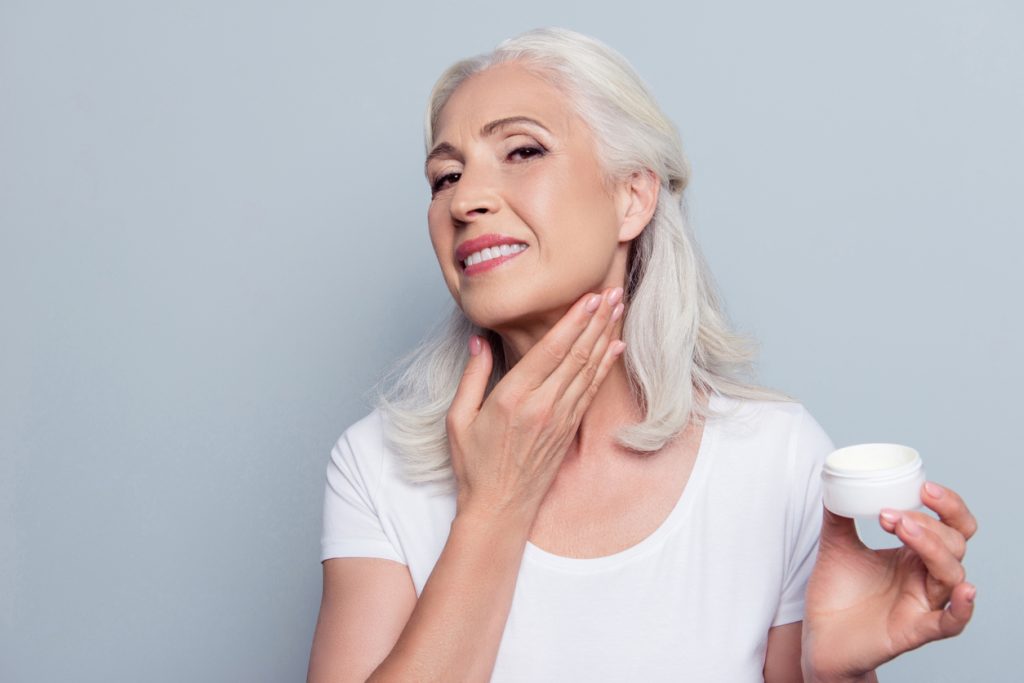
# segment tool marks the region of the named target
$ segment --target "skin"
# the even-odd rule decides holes
[[[435,148],[450,145],[454,150],[428,160],[426,173],[434,188],[428,214],[430,236],[445,281],[454,299],[472,321],[501,335],[514,360],[522,357],[565,313],[582,294],[623,285],[628,244],[644,227],[643,221],[626,220],[632,198],[629,186],[608,187],[598,166],[593,138],[549,82],[516,65],[501,65],[468,80],[452,96],[440,116]],[[530,247],[512,261],[485,274],[468,278],[454,256],[455,245],[486,232],[516,237]],[[538,123],[516,122],[503,125],[485,135],[480,132],[485,124],[514,116],[530,118]],[[657,184],[651,181],[648,200],[656,200]],[[646,217],[643,205],[634,208]]]
[[[499,65],[462,83],[444,107],[436,129],[434,149],[448,144],[454,150],[428,159],[425,171],[434,193],[427,213],[430,236],[446,286],[469,319],[501,336],[505,358],[512,367],[556,324],[582,295],[624,286],[629,244],[649,222],[657,203],[659,183],[652,173],[639,173],[613,184],[606,182],[598,162],[593,136],[558,90],[542,78],[516,64]],[[637,421],[641,415],[631,396],[625,368],[618,362],[610,370],[584,416],[576,443],[609,444],[624,414]],[[526,242],[528,249],[513,260],[478,276],[467,277],[455,256],[455,248],[464,241],[489,233],[507,235]],[[522,122],[500,127],[487,136],[480,131],[486,124],[511,117],[528,117],[541,125]],[[586,449],[596,460],[609,449]],[[621,337],[621,320],[612,332]]]
[[[638,188],[638,183],[608,183],[600,167],[591,130],[571,111],[563,95],[543,78],[514,63],[490,69],[463,84],[444,107],[435,136],[446,152],[430,158],[425,171],[434,191],[428,215],[431,239],[446,286],[474,324],[498,332],[512,364],[540,340],[580,293],[623,284],[629,243],[649,219],[657,187]],[[801,672],[815,680],[873,680],[873,669],[901,652],[961,631],[970,619],[973,586],[964,583],[963,550],[977,523],[956,495],[949,491],[942,502],[941,521],[920,513],[889,512],[889,518],[916,520],[924,532],[910,537],[904,525],[881,519],[882,526],[906,544],[900,551],[871,551],[858,542],[853,523],[823,510],[822,550],[808,593],[809,629],[798,623],[773,629],[768,641],[766,677],[790,681]],[[584,418],[579,438],[605,443],[627,414],[635,419],[639,415],[628,394],[624,367],[616,363]],[[506,233],[530,246],[521,256],[479,276],[467,276],[453,253],[459,243],[485,232]],[[489,129],[486,123],[522,116],[537,123],[517,122]],[[858,634],[859,649],[849,647],[850,634]],[[937,501],[924,491],[926,505]],[[942,627],[923,628],[926,620]],[[951,609],[940,612],[952,596]],[[867,607],[860,603],[873,591]]]
[[[804,670],[814,672],[808,680],[849,681],[875,680],[864,674],[903,653],[932,641],[960,634],[972,617],[976,587],[965,580],[967,574],[962,564],[968,541],[976,532],[979,525],[957,492],[929,481],[921,489],[922,502],[938,515],[938,519],[919,511],[882,510],[878,522],[884,530],[899,537],[903,547],[873,551],[860,541],[852,518],[839,517],[824,508],[820,550],[807,589],[802,645]]]
[[[640,418],[618,357],[621,352],[621,294],[628,244],[651,220],[659,189],[652,173],[643,172],[609,183],[601,176],[587,127],[573,115],[559,90],[510,64],[476,76],[459,88],[443,113],[437,141],[449,145],[428,161],[427,174],[440,182],[428,212],[431,235],[448,288],[472,320],[499,333],[510,370],[490,394],[486,391],[493,361],[490,347],[477,337],[447,418],[452,464],[458,485],[457,511],[447,543],[419,597],[404,564],[373,558],[334,558],[324,562],[324,597],[310,661],[309,680],[489,680],[508,614],[524,544],[541,502],[558,474],[572,473],[558,482],[597,481],[620,462],[611,437],[617,427]],[[974,587],[965,581],[962,560],[977,524],[960,497],[950,489],[924,490],[921,499],[940,519],[915,511],[882,516],[881,527],[904,541],[900,548],[875,552],[861,545],[852,522],[823,510],[821,548],[807,589],[805,620],[769,629],[763,678],[767,683],[873,681],[876,666],[923,643],[959,633],[972,616]],[[530,244],[527,253],[480,278],[466,278],[454,258],[454,245],[486,232],[509,234]],[[482,134],[483,125],[503,118],[527,115],[541,122],[547,132],[502,126]],[[527,150],[543,141],[548,155]]]

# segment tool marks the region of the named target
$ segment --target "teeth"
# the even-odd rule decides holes
[[[475,252],[465,259],[465,266],[470,266],[502,256],[506,256],[518,253],[526,249],[528,245],[522,244],[510,245],[506,244],[485,249]]]

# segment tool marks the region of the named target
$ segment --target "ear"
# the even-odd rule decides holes
[[[660,189],[660,183],[655,173],[648,169],[642,171],[636,171],[620,183],[618,189],[618,195],[620,215],[620,226],[618,238],[620,242],[629,242],[636,238],[648,224],[652,218],[656,208]]]

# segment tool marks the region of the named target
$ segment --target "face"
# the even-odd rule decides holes
[[[445,282],[459,306],[476,325],[495,330],[551,324],[585,292],[622,284],[628,241],[621,232],[626,208],[622,194],[604,181],[591,132],[573,110],[566,97],[546,80],[516,63],[495,66],[468,79],[455,91],[441,112],[425,171],[433,193],[428,213],[429,232]]]

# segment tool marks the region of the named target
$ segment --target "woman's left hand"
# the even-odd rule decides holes
[[[922,502],[940,516],[938,520],[922,512],[883,510],[879,521],[884,530],[894,534],[905,544],[898,548],[871,550],[860,541],[853,520],[825,510],[817,561],[807,586],[802,641],[802,664],[806,683],[869,680],[863,678],[884,662],[931,641],[960,634],[970,619],[974,608],[975,587],[966,581],[962,563],[967,541],[976,532],[977,522],[958,494],[929,482],[922,489]]]

